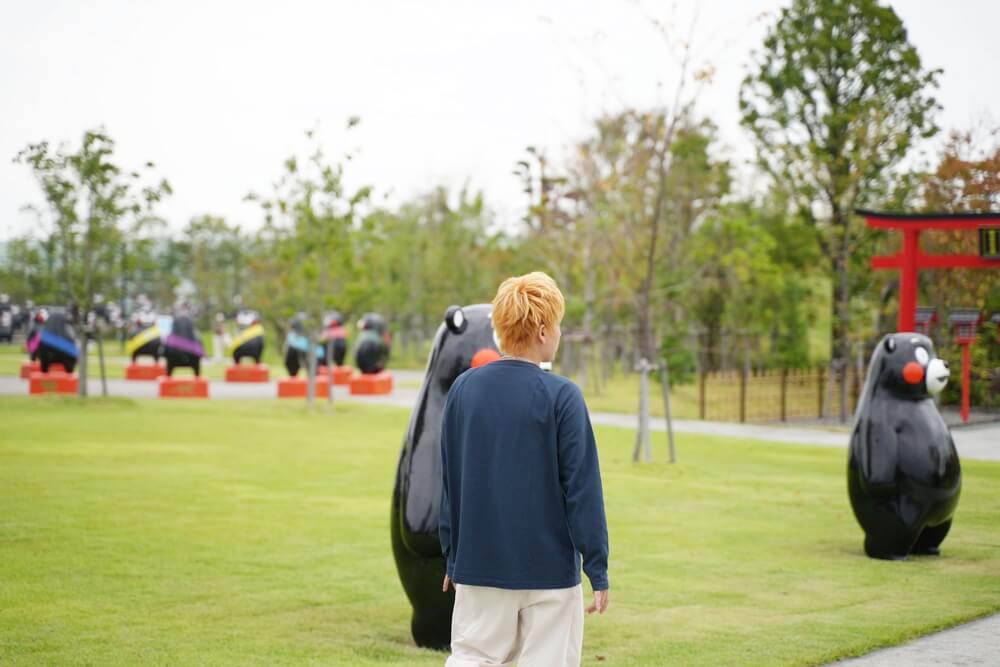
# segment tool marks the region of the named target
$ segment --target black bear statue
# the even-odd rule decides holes
[[[402,446],[392,498],[390,528],[392,549],[400,580],[413,609],[411,633],[418,646],[443,650],[449,647],[454,591],[442,592],[442,582],[447,568],[438,537],[438,523],[441,493],[440,428],[445,401],[450,388],[459,375],[474,366],[479,366],[499,358],[498,347],[490,317],[493,308],[487,303],[461,307],[453,306],[446,311],[445,320],[436,333],[426,371]]]
[[[200,375],[200,365],[201,359],[204,355],[204,349],[196,330],[191,316],[185,313],[174,315],[170,334],[163,339],[163,352],[167,365],[166,371],[168,378],[172,376],[173,369],[187,367],[192,369],[196,377]]]
[[[156,313],[147,309],[142,309],[132,315],[126,345],[126,351],[134,365],[139,356],[151,356],[157,364],[162,353],[161,346],[161,335],[157,323]]]
[[[865,533],[864,550],[870,558],[901,560],[912,554],[935,555],[950,528],[961,490],[961,473],[958,455],[949,430],[932,398],[944,388],[949,376],[948,365],[936,356],[931,339],[918,333],[896,333],[885,336],[875,349],[855,416],[851,439],[847,474],[849,497],[854,514]]]
[[[321,343],[325,351],[328,347],[335,366],[342,366],[346,358],[347,348],[346,330],[344,326],[344,317],[339,311],[330,311],[324,314],[323,323],[323,332],[321,338]],[[326,354],[324,354],[321,364],[326,365]]]
[[[44,328],[45,323],[48,318],[48,309],[41,307],[32,311],[30,318],[30,325],[26,335],[25,346],[31,361],[37,361],[38,357],[41,338],[41,334]]]
[[[72,319],[69,313],[61,310],[53,310],[45,320],[38,338],[36,355],[43,373],[48,373],[53,364],[60,364],[68,374],[73,372],[79,356],[76,340],[76,336],[72,323]]]
[[[284,346],[284,364],[290,377],[295,377],[300,369],[307,369],[310,340],[305,328],[305,314],[299,313],[291,319],[288,333],[287,333]],[[321,364],[324,356],[323,346],[315,345],[317,364]]]
[[[260,364],[264,347],[264,332],[260,314],[252,310],[245,309],[238,312],[236,316],[236,321],[238,332],[229,346],[234,364],[239,366],[241,358],[251,358],[255,364]]]
[[[391,336],[386,321],[379,314],[369,313],[363,316],[358,324],[359,335],[355,354],[357,368],[364,374],[376,374],[384,370],[389,359],[390,353]]]

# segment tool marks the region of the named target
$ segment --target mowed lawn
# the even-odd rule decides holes
[[[0,398],[0,664],[261,665],[442,665],[445,655],[415,648],[409,635],[409,607],[397,578],[389,546],[389,501],[408,410],[340,403],[335,411],[277,402],[176,402],[23,398]],[[611,539],[611,608],[605,616],[587,618],[583,663],[590,665],[817,665],[1000,610],[1000,465],[966,461],[963,497],[942,557],[891,563],[867,560],[846,498],[844,451],[681,435],[678,440],[680,464],[631,464],[632,432],[601,427],[599,437]]]

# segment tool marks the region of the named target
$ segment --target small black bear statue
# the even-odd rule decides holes
[[[359,335],[355,353],[357,368],[364,374],[377,374],[384,370],[389,359],[390,354],[391,336],[388,325],[380,315],[373,313],[368,313],[363,316],[358,324]]]
[[[79,356],[79,352],[76,343],[76,334],[72,325],[72,317],[67,311],[55,310],[46,318],[38,339],[37,356],[42,372],[47,374],[53,364],[61,364],[67,373],[73,372]]]
[[[245,357],[252,359],[255,364],[260,364],[264,346],[264,331],[259,312],[245,309],[238,312],[236,316],[236,323],[238,327],[237,335],[230,344],[231,353],[234,365],[239,365],[241,359]]]
[[[166,371],[168,377],[172,377],[174,369],[182,367],[188,367],[192,369],[196,377],[200,376],[200,367],[201,359],[204,355],[204,350],[190,315],[183,313],[174,316],[170,335],[163,339],[163,352],[167,365]]]
[[[461,373],[499,358],[498,347],[490,317],[493,307],[487,303],[464,307],[452,306],[446,312],[445,321],[437,331],[416,406],[412,413],[399,460],[391,508],[390,526],[392,550],[402,585],[412,606],[411,633],[418,646],[443,650],[450,646],[454,591],[442,592],[442,582],[447,568],[438,536],[441,487],[440,427],[448,390]]]
[[[344,326],[344,316],[339,312],[334,310],[324,314],[323,321],[323,331],[320,342],[325,351],[329,347],[334,366],[342,366],[346,357],[347,349],[346,330]],[[321,360],[321,365],[327,366],[326,353]]]
[[[851,438],[847,476],[850,501],[856,518],[866,534],[864,549],[869,558],[900,560],[911,554],[938,554],[940,545],[949,531],[960,494],[961,474],[958,455],[949,430],[930,395],[939,393],[947,383],[949,371],[946,363],[935,355],[933,344],[928,337],[915,333],[898,333],[885,336],[873,352],[864,389],[857,408]]]
[[[30,326],[26,335],[25,347],[28,353],[30,361],[37,361],[38,359],[41,338],[41,334],[44,328],[45,323],[49,315],[47,308],[38,308],[33,310],[30,319]]]
[[[289,377],[295,377],[300,369],[304,369],[308,377],[308,354],[311,342],[306,330],[305,321],[307,316],[303,313],[298,313],[290,321],[289,328],[284,345],[284,363]],[[317,364],[321,363],[325,350],[322,346],[312,343],[316,356]]]
[[[153,358],[155,363],[159,363],[159,358],[162,352],[161,347],[161,337],[157,322],[156,312],[144,309],[136,312],[131,319],[128,340],[126,344],[126,352],[131,358],[131,362],[135,364],[139,356],[148,356]]]

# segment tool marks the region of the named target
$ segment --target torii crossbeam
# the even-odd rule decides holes
[[[911,214],[885,213],[856,209],[856,214],[864,217],[868,227],[899,230],[903,236],[903,244],[900,252],[891,256],[878,256],[871,258],[872,269],[898,269],[900,273],[900,304],[897,323],[897,331],[914,331],[917,302],[918,273],[920,269],[963,268],[990,269],[1000,269],[1000,213],[981,213],[949,214],[945,213]],[[921,252],[919,240],[920,232],[926,230],[978,230],[980,239],[980,255],[948,255],[928,254]]]

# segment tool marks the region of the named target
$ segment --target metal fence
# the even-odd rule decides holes
[[[841,414],[841,395],[838,377],[831,377],[829,369],[821,367],[808,369],[768,370],[752,370],[700,373],[698,380],[698,418],[703,420],[748,422],[755,421],[785,421],[793,419],[836,417]],[[855,410],[865,370],[852,367],[847,372],[846,413],[849,417]]]

